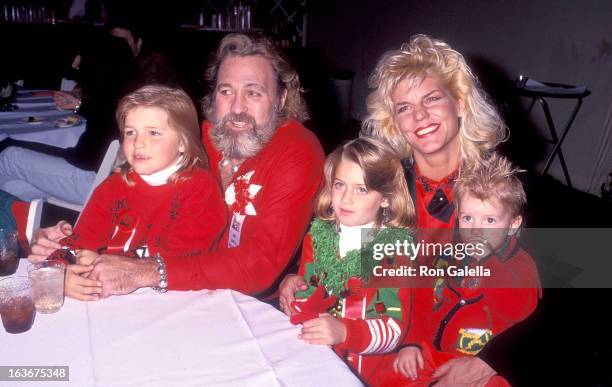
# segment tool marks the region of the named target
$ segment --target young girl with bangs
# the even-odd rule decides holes
[[[166,256],[170,248],[177,259],[189,257],[211,249],[223,230],[226,222],[226,213],[219,185],[207,170],[207,157],[201,145],[197,114],[192,101],[182,90],[159,86],[146,86],[122,98],[118,106],[116,116],[122,139],[122,156],[126,159],[120,166],[120,173],[113,174],[96,189],[81,216],[73,234],[60,242],[65,247],[78,251],[77,264],[68,266],[65,286],[66,296],[84,300],[97,300],[102,289],[100,283],[86,277],[99,254],[122,254],[150,260],[152,265],[159,265],[156,255]],[[58,250],[54,255],[59,256],[62,251]]]
[[[414,210],[402,171],[400,160],[390,148],[379,141],[371,138],[360,138],[349,142],[335,150],[327,159],[325,165],[325,186],[319,196],[315,210],[316,217],[304,241],[299,271],[309,288],[296,294],[296,302],[282,307],[292,315],[292,323],[304,323],[299,338],[310,344],[331,345],[367,383],[380,379],[381,373],[392,372],[392,355],[384,355],[394,350],[405,333],[409,317],[410,289],[374,287],[368,281],[372,275],[372,245],[412,240],[408,228],[414,224]]]

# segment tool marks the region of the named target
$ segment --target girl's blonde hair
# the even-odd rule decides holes
[[[324,169],[325,185],[318,196],[315,208],[315,216],[327,221],[336,221],[336,217],[331,207],[332,189],[337,167],[342,160],[354,162],[361,168],[367,189],[379,192],[389,203],[387,216],[383,216],[383,208],[380,208],[375,223],[376,227],[384,226],[399,227],[410,227],[415,225],[415,209],[403,173],[401,162],[397,154],[387,145],[375,138],[363,137],[345,143],[337,148],[326,158]]]
[[[198,168],[208,168],[208,158],[202,146],[199,123],[196,109],[191,99],[183,90],[159,85],[148,85],[124,96],[119,102],[116,112],[116,121],[123,140],[126,116],[135,109],[142,107],[155,107],[164,110],[168,116],[168,126],[178,133],[185,148],[179,169],[170,177],[170,181],[174,181],[182,170]],[[123,161],[119,166],[123,178],[126,182],[131,183],[127,175],[132,169],[127,161]]]
[[[404,157],[412,156],[412,149],[396,126],[394,119],[395,112],[392,95],[399,82],[407,79],[412,87],[416,87],[427,77],[434,77],[449,90],[452,96],[463,104],[463,113],[459,130],[461,154],[464,165],[480,163],[485,155],[508,137],[508,129],[496,110],[487,100],[486,96],[462,55],[444,42],[424,35],[415,35],[399,49],[386,52],[379,61],[369,80],[369,85],[373,90],[367,98],[368,115],[362,126],[362,134],[376,137],[385,140]]]

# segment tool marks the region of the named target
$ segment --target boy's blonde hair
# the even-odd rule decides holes
[[[462,55],[444,42],[425,35],[415,35],[399,49],[386,52],[381,58],[369,79],[369,85],[373,90],[367,98],[368,115],[362,124],[362,134],[384,139],[403,157],[412,156],[412,150],[402,134],[395,125],[395,111],[392,95],[399,82],[407,79],[412,87],[416,87],[427,77],[433,77],[439,80],[440,84],[447,88],[455,99],[463,104],[463,112],[459,133],[462,160],[465,165],[477,163],[483,159],[484,155],[508,137],[508,129],[494,107],[488,102],[485,93],[479,88],[477,80]]]
[[[453,195],[457,203],[460,204],[461,200],[468,194],[482,201],[490,201],[494,199],[498,200],[505,209],[511,210],[512,218],[522,214],[527,201],[525,192],[521,182],[516,175],[523,171],[512,166],[511,162],[506,158],[494,152],[489,159],[485,160],[479,165],[467,169],[463,169],[459,178],[455,183],[453,190]]]
[[[203,168],[208,168],[208,159],[201,142],[200,129],[197,113],[192,100],[183,90],[159,85],[148,85],[124,96],[119,102],[116,112],[116,119],[123,142],[126,116],[135,109],[142,107],[154,107],[164,110],[168,116],[168,126],[178,133],[185,148],[180,167],[169,179],[173,182],[181,171],[198,167]],[[128,174],[132,169],[128,162],[124,161],[119,166],[124,180],[129,183]]]
[[[317,199],[315,209],[315,216],[327,221],[336,221],[336,216],[331,208],[332,188],[337,167],[343,159],[359,164],[363,174],[365,186],[370,190],[379,192],[389,203],[387,216],[383,216],[383,209],[380,207],[375,224],[377,228],[382,225],[394,227],[409,227],[415,225],[415,210],[403,173],[401,162],[397,154],[387,145],[377,139],[366,137],[362,137],[346,143],[337,148],[326,158],[324,169],[325,184]]]

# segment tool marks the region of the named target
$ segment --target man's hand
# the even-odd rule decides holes
[[[418,347],[414,346],[409,346],[401,349],[398,355],[393,364],[395,372],[401,372],[405,376],[413,380],[417,378],[419,374],[419,370],[424,369],[424,360],[421,351]]]
[[[463,386],[478,387],[484,386],[496,373],[486,362],[477,357],[463,357],[450,360],[436,369],[432,376],[439,381],[434,385],[437,387]]]
[[[304,340],[307,344],[322,345],[333,345],[343,343],[346,339],[346,329],[342,321],[328,314],[321,314],[319,318],[314,319],[304,322],[301,333],[297,338]]]
[[[161,277],[157,271],[158,264],[152,259],[138,259],[127,257],[112,255],[100,255],[94,263],[94,268],[89,274],[88,278],[102,282],[102,289],[101,298],[106,298],[112,295],[122,295],[131,293],[139,288],[143,287],[158,286]]]
[[[67,221],[60,221],[54,226],[38,229],[32,239],[31,252],[28,258],[29,261],[34,263],[39,262],[44,260],[57,249],[61,248],[61,246],[58,242],[65,237],[72,235],[72,227]]]
[[[288,274],[282,281],[279,286],[279,304],[283,312],[289,316],[291,316],[296,313],[291,306],[291,304],[295,299],[295,293],[298,291],[304,291],[308,289],[308,287],[305,281],[301,276],[294,274]]]

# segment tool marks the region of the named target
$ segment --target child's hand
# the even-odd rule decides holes
[[[421,351],[418,347],[412,346],[401,349],[397,357],[395,360],[393,365],[396,372],[401,372],[405,376],[415,381],[418,376],[418,369],[424,369],[424,361],[422,356]]]
[[[89,250],[83,249],[85,250],[78,250],[76,256],[76,260],[77,264],[86,266],[89,265],[93,264],[94,261],[98,258],[99,254],[95,251]]]
[[[93,268],[93,266],[76,265],[68,265],[66,269],[66,273],[64,289],[66,296],[72,298],[84,301],[95,301],[99,299],[99,295],[102,291],[102,286],[101,282],[83,277],[82,275],[90,272]]]
[[[306,342],[306,343],[318,345],[333,345],[343,343],[346,339],[346,329],[343,323],[336,318],[328,314],[321,314],[320,317],[307,321],[303,325],[301,333],[298,337]]]

